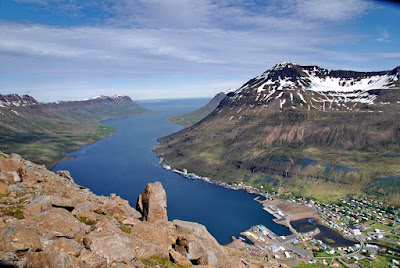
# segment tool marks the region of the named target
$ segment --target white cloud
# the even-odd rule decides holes
[[[336,51],[327,47],[359,42],[367,37],[362,35],[346,32],[330,26],[331,22],[343,21],[364,14],[370,7],[369,2],[359,0],[329,1],[322,5],[312,0],[269,1],[256,5],[252,2],[243,0],[223,0],[219,1],[203,0],[194,1],[184,0],[146,0],[95,1],[57,0],[53,1],[37,0],[18,0],[41,3],[49,10],[72,16],[92,7],[103,10],[107,19],[101,23],[88,26],[60,27],[11,23],[0,21],[0,63],[0,74],[21,77],[18,81],[3,81],[0,90],[24,88],[48,99],[77,93],[67,88],[85,92],[89,97],[114,91],[116,87],[125,92],[135,92],[139,98],[150,98],[153,92],[163,96],[173,94],[182,95],[175,88],[183,90],[185,96],[199,96],[241,86],[248,79],[261,73],[279,61],[291,61],[301,64],[316,64],[329,68],[358,67],[377,58],[378,54]],[[41,94],[46,89],[59,89],[60,94]]]
[[[296,0],[296,6],[298,14],[306,18],[311,19],[323,20],[340,21],[346,20],[358,17],[366,12],[371,9],[376,5],[370,1],[364,0],[334,0],[336,1],[328,0]]]

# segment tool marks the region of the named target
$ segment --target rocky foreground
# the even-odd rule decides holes
[[[75,184],[68,171],[59,171],[55,174],[44,167],[32,163],[15,154],[7,155],[0,152],[0,267],[152,267],[150,260],[161,260],[165,262],[157,267],[180,267],[184,266],[217,267],[280,267],[271,261],[264,264],[243,251],[219,245],[203,225],[179,220],[168,221],[166,206],[166,194],[160,182],[148,184],[143,194],[139,196],[136,209],[132,208],[127,201],[114,194],[108,197],[96,195],[86,188]]]

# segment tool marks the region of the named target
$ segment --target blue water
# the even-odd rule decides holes
[[[207,103],[208,99],[192,99],[190,100],[168,100],[153,102],[138,102],[147,108],[159,112],[144,115],[110,120],[103,122],[116,128],[116,133],[93,144],[82,147],[79,151],[72,152],[67,156],[75,156],[75,158],[57,164],[53,171],[62,170],[69,170],[76,183],[89,188],[96,194],[107,196],[111,193],[116,193],[130,202],[131,206],[135,207],[137,198],[144,190],[147,183],[158,181],[162,183],[167,193],[167,208],[169,220],[178,219],[197,222],[204,224],[212,235],[222,244],[230,243],[232,235],[238,236],[243,231],[254,225],[263,224],[279,235],[286,235],[291,234],[286,227],[277,224],[272,221],[273,217],[262,209],[262,206],[253,200],[256,196],[243,191],[235,191],[197,180],[189,180],[177,174],[164,170],[158,163],[158,159],[151,149],[158,144],[156,138],[181,130],[182,126],[167,122],[167,117],[195,110]]]

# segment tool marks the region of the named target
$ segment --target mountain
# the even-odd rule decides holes
[[[240,181],[272,191],[290,191],[298,195],[332,201],[348,195],[359,195],[372,194],[395,203],[400,203],[400,187],[387,190],[382,188],[389,183],[384,183],[387,179],[400,181],[400,124],[398,118],[400,112],[399,67],[389,71],[373,72],[362,72],[343,70],[329,70],[314,66],[303,66],[285,62],[276,65],[269,70],[245,83],[242,87],[228,94],[214,111],[198,123],[177,133],[158,139],[161,143],[154,149],[164,156],[173,167],[180,169],[186,169],[197,174],[231,182]]]
[[[168,119],[170,122],[180,124],[186,127],[190,126],[196,123],[205,117],[217,108],[220,103],[221,100],[225,98],[228,93],[232,91],[230,90],[222,92],[219,93],[204,106],[197,110],[192,112],[172,117]]]
[[[9,153],[18,153],[28,158],[37,163],[45,165],[50,168],[54,166],[57,162],[63,159],[65,153],[75,150],[86,144],[92,143],[99,139],[114,133],[114,128],[109,126],[104,125],[98,122],[107,119],[146,113],[150,111],[135,103],[127,96],[116,96],[110,97],[102,96],[90,99],[79,101],[71,101],[48,103],[42,103],[27,95],[22,95],[13,94],[9,95],[0,95],[0,150]]]
[[[139,197],[135,209],[125,200],[115,194],[108,196],[98,196],[85,187],[75,184],[68,171],[49,172],[45,167],[31,163],[16,154],[7,155],[0,152],[0,267],[57,267],[61,268],[80,267],[127,267],[198,267],[234,267],[238,268],[253,267],[286,267],[273,260],[266,261],[262,258],[256,258],[251,254],[258,249],[255,245],[249,245],[239,240],[222,247],[203,225],[193,222],[178,220],[168,221],[167,212],[167,194],[160,182],[149,183]]]

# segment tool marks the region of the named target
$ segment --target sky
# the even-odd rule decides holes
[[[253,77],[261,74],[279,62],[288,61],[302,65],[315,65],[329,69],[346,69],[362,71],[379,71],[392,69],[400,65],[400,4],[396,1],[340,0],[195,0],[0,0],[0,94],[27,94],[43,102],[84,99],[101,95],[129,95],[133,100],[175,98],[210,97],[224,90],[238,88]]]

